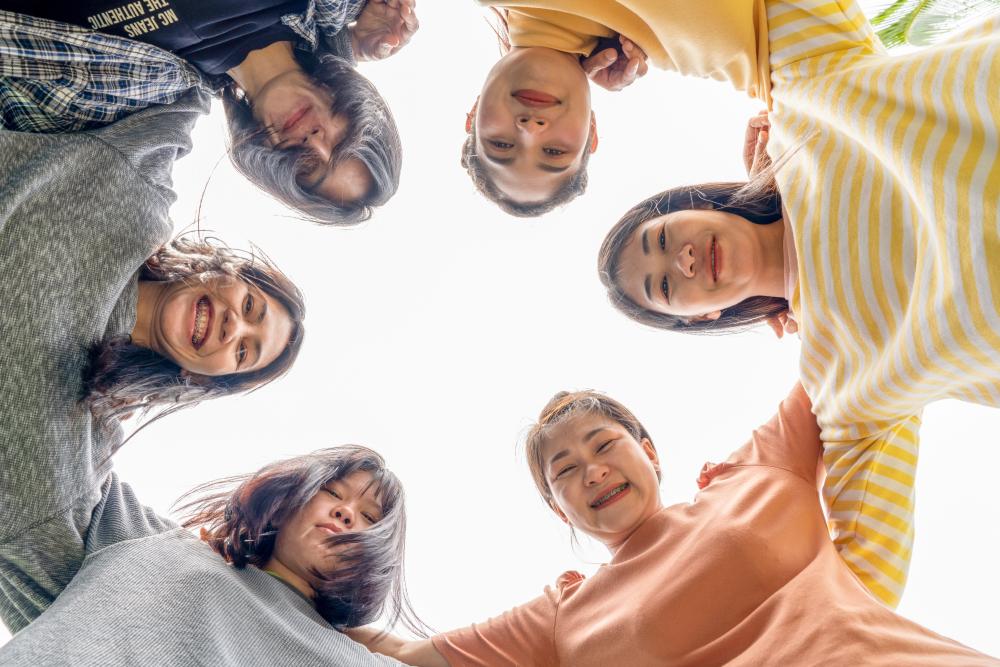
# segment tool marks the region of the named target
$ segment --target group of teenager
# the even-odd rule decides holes
[[[310,221],[346,226],[366,219],[398,189],[402,147],[389,107],[355,65],[396,54],[418,29],[414,0],[289,0],[42,3],[0,0],[0,280],[4,303],[0,360],[0,617],[15,636],[0,650],[3,665],[203,664],[388,665],[994,665],[1000,663],[893,613],[903,591],[913,542],[914,483],[921,409],[942,397],[1000,406],[1000,105],[1000,20],[986,20],[932,48],[889,56],[854,0],[483,0],[503,50],[468,114],[461,161],[477,190],[513,216],[538,216],[585,193],[588,162],[599,146],[589,88],[626,89],[651,66],[727,82],[768,106],[747,131],[748,182],[677,186],[635,205],[611,228],[599,252],[598,273],[615,308],[641,324],[705,335],[763,325],[801,338],[800,378],[775,415],[724,463],[704,466],[694,502],[664,507],[659,495],[660,457],[652,436],[626,406],[596,391],[559,392],[544,406],[523,445],[541,499],[564,523],[606,545],[611,560],[589,578],[567,571],[534,600],[465,628],[408,642],[369,624],[380,618],[422,631],[403,584],[405,513],[401,484],[378,453],[359,445],[332,447],[204,485],[180,501],[180,524],[146,508],[112,468],[126,418],[156,419],[209,398],[248,391],[280,377],[293,364],[304,339],[304,296],[263,256],[194,237],[171,237],[171,166],[190,149],[191,127],[216,96],[227,113],[231,162],[253,183]]]

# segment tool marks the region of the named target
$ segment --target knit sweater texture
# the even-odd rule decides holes
[[[189,151],[191,126],[208,105],[207,94],[195,89],[175,104],[151,107],[99,130],[74,134],[35,134],[0,131],[0,298],[3,302],[0,356],[0,617],[15,635],[0,651],[0,663],[6,666],[67,665],[393,665],[395,661],[377,657],[332,628],[293,590],[256,568],[234,569],[199,539],[144,506],[111,469],[110,454],[122,438],[121,428],[101,429],[79,401],[88,346],[106,336],[129,333],[135,321],[138,268],[171,234],[168,210],[174,199],[170,176],[173,161]]]

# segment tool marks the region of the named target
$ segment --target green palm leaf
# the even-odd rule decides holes
[[[948,34],[972,21],[1000,11],[1000,0],[871,0],[862,4],[883,44],[888,48],[905,45],[926,46],[939,41]]]

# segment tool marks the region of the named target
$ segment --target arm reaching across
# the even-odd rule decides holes
[[[734,453],[725,464],[706,468],[697,482],[702,488],[727,465],[768,465],[788,470],[821,487],[827,510],[832,539],[841,558],[874,596],[892,609],[898,604],[905,584],[913,541],[913,490],[917,451],[918,415],[904,420],[888,431],[864,440],[844,442],[822,442],[820,429],[811,410],[811,403],[800,383],[796,385],[771,421],[756,430],[748,443]],[[824,465],[818,469],[820,459]]]
[[[841,556],[855,574],[875,597],[892,609],[898,605],[905,586],[914,537],[914,488],[920,418],[916,414],[902,421],[886,432],[858,441],[825,443],[823,457],[827,473],[823,494],[829,514],[832,537]]]
[[[365,645],[370,651],[394,658],[414,667],[450,667],[448,661],[439,653],[430,639],[420,640],[405,640],[389,633],[384,633],[370,626],[346,630],[346,634],[354,640]]]

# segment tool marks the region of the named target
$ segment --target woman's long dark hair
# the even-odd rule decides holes
[[[655,328],[698,334],[732,333],[754,327],[788,310],[788,300],[778,297],[754,296],[723,310],[717,320],[694,320],[651,310],[638,304],[627,295],[621,284],[621,253],[636,230],[646,221],[676,211],[698,209],[718,210],[738,215],[756,224],[769,224],[782,219],[781,200],[773,177],[774,167],[763,172],[748,183],[724,182],[676,187],[646,199],[628,211],[607,234],[599,251],[598,272],[612,304],[631,319]]]
[[[377,452],[359,445],[344,445],[269,464],[254,473],[215,481],[196,488],[178,500],[184,528],[201,528],[201,538],[228,562],[239,568],[251,565],[262,568],[270,561],[281,525],[326,485],[359,470],[372,473],[375,495],[381,505],[381,519],[365,531],[331,535],[325,545],[336,552],[336,565],[325,571],[318,569],[311,573],[317,611],[338,630],[374,622],[385,610],[390,627],[400,621],[417,634],[424,634],[424,627],[413,611],[406,592],[404,573],[404,553],[406,518],[402,485]]]
[[[223,107],[226,115],[230,141],[229,156],[236,169],[261,189],[313,222],[344,226],[356,224],[370,218],[374,208],[387,202],[398,189],[402,159],[402,148],[397,128],[390,109],[375,87],[345,59],[328,54],[312,55],[296,49],[294,57],[315,82],[331,93],[333,114],[342,113],[349,121],[348,133],[333,154],[337,163],[353,158],[363,163],[372,176],[372,184],[367,194],[356,202],[334,202],[305,190],[296,178],[313,159],[305,149],[274,150],[267,142],[267,131],[253,115],[249,102],[234,84],[223,90]]]
[[[286,308],[292,322],[291,337],[276,359],[265,367],[251,372],[214,376],[204,376],[188,373],[171,360],[149,349],[132,344],[130,336],[120,336],[96,342],[89,351],[89,362],[84,371],[82,399],[97,420],[105,425],[134,413],[145,414],[152,410],[160,410],[152,421],[206,399],[255,389],[283,375],[295,361],[304,337],[304,300],[298,288],[264,256],[256,253],[241,253],[212,240],[179,237],[160,248],[140,269],[139,280],[171,282],[182,281],[198,281],[221,276],[243,281],[259,289]]]

